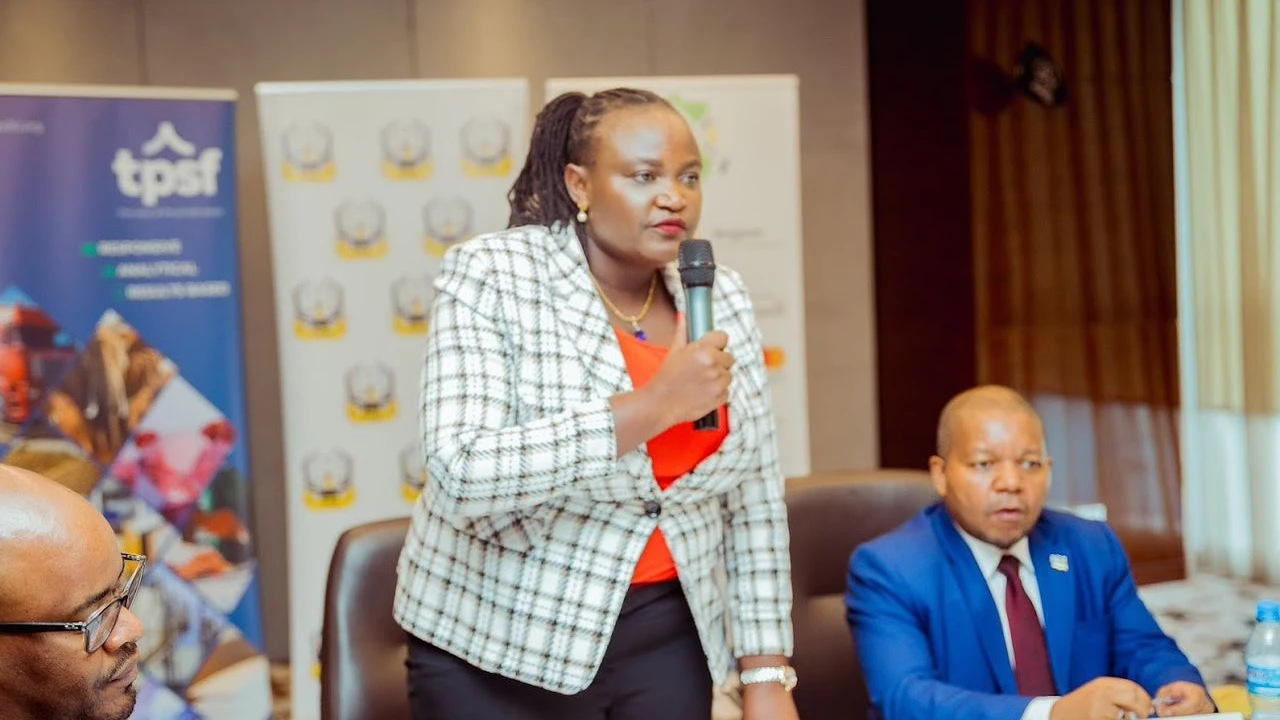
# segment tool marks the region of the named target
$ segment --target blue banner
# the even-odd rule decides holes
[[[270,716],[269,668],[263,654],[255,552],[248,528],[250,519],[237,235],[234,101],[228,92],[185,97],[61,96],[56,88],[27,91],[0,89],[0,460],[42,473],[90,497],[116,529],[123,551],[145,553],[151,563],[133,610],[145,624],[136,718],[265,718]]]

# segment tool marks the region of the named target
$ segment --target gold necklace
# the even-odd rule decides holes
[[[648,339],[640,325],[651,309],[655,295],[658,280],[656,272],[652,277],[645,303],[640,312],[633,316],[626,315],[611,301],[598,281],[592,273],[592,279],[598,293],[608,309],[617,317],[631,325],[634,336],[642,341]]]

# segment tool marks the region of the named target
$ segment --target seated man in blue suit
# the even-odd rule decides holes
[[[857,642],[875,716],[888,720],[1113,720],[1130,717],[1190,715],[1215,711],[1198,671],[1158,625],[1138,595],[1123,548],[1108,525],[1042,508],[1049,487],[1051,464],[1038,415],[1026,400],[1007,387],[985,386],[962,393],[948,403],[939,421],[937,454],[930,459],[930,474],[942,500],[896,529],[858,548],[849,562],[847,616]]]

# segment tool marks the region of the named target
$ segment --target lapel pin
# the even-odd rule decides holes
[[[1066,555],[1058,554],[1050,554],[1049,559],[1049,564],[1052,570],[1063,572],[1067,572],[1069,568],[1068,559]]]

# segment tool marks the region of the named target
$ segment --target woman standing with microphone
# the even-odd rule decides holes
[[[614,89],[587,96],[570,92],[551,101],[537,117],[526,164],[510,193],[510,229],[476,238],[449,250],[438,278],[422,379],[422,450],[430,479],[416,506],[400,562],[394,615],[409,634],[409,694],[416,720],[709,720],[714,685],[740,669],[745,720],[793,720],[795,674],[786,661],[792,647],[789,537],[761,339],[746,288],[736,272],[718,268],[711,297],[717,329],[688,343],[682,317],[684,302],[675,263],[681,242],[692,236],[701,213],[700,152],[683,117],[659,96],[642,90]],[[719,429],[695,432],[692,421],[718,412]]]

